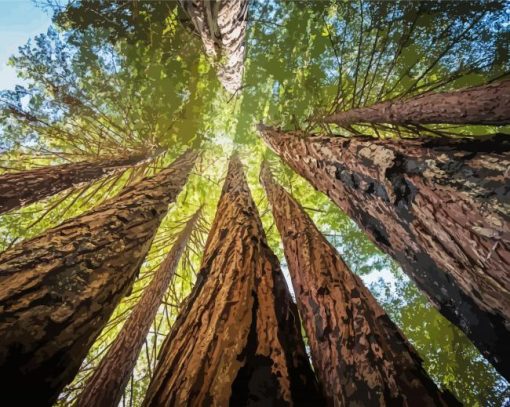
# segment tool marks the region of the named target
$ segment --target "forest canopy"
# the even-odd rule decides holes
[[[39,0],[33,4],[53,16],[47,32],[34,36],[13,55],[8,63],[15,68],[21,84],[0,92],[0,177],[15,175],[4,197],[30,177],[37,178],[37,170],[70,167],[66,181],[59,187],[58,175],[50,175],[51,192],[33,193],[39,186],[28,184],[29,194],[10,207],[0,206],[0,252],[36,251],[27,244],[93,215],[101,217],[101,208],[137,208],[149,195],[156,202],[164,185],[173,194],[156,203],[158,223],[140,231],[139,246],[147,250],[132,257],[132,278],[112,306],[72,380],[66,383],[53,405],[75,405],[172,249],[181,243],[180,259],[167,286],[121,396],[121,405],[140,406],[154,387],[164,340],[170,332],[179,340],[178,327],[187,326],[178,316],[193,309],[190,298],[199,301],[207,249],[215,235],[215,220],[227,187],[230,158],[235,151],[246,175],[254,212],[259,214],[268,246],[277,257],[294,302],[300,302],[294,286],[292,265],[267,189],[258,178],[263,161],[270,169],[276,183],[293,197],[415,350],[427,374],[441,391],[449,392],[465,406],[503,406],[510,398],[507,371],[499,354],[461,317],[447,315],[448,307],[459,306],[451,291],[452,304],[439,304],[442,286],[427,290],[426,284],[402,265],[402,259],[387,249],[383,237],[367,227],[358,212],[344,210],[337,199],[295,169],[298,147],[287,154],[266,140],[293,135],[304,147],[306,139],[318,143],[306,148],[316,153],[328,140],[361,140],[369,146],[425,141],[426,145],[411,144],[418,152],[438,148],[441,154],[457,154],[450,167],[461,168],[463,162],[483,152],[503,153],[508,161],[510,126],[507,109],[491,122],[465,118],[430,122],[405,120],[394,113],[379,120],[374,112],[380,106],[381,116],[399,103],[417,103],[441,92],[441,100],[469,89],[500,86],[508,101],[510,58],[509,6],[505,1],[218,1],[219,24],[202,20],[190,1]],[[490,216],[508,221],[508,171],[496,174],[497,160],[483,162],[480,177],[490,180],[479,185],[462,166],[465,179],[456,179],[454,187],[463,193],[486,188],[495,193],[485,195],[495,209]],[[388,181],[374,182],[370,196],[380,199],[378,187],[392,185],[397,211],[410,207],[409,196],[418,196],[408,179],[405,181],[386,170]],[[481,262],[495,261],[499,252],[509,245],[508,230],[484,227],[476,230],[497,254]],[[477,295],[473,302],[503,321],[500,310],[509,302],[507,287],[494,297],[495,306],[488,311],[490,292]],[[330,174],[351,189],[366,181],[363,177],[344,176],[350,155],[345,153]],[[314,345],[298,303],[306,352]],[[136,212],[144,220],[129,226],[127,235],[133,236],[148,215]],[[508,282],[508,268],[505,275],[490,275],[502,288]],[[229,26],[228,12],[237,13],[229,35],[221,31]],[[462,286],[462,271],[446,279]],[[179,188],[164,178],[165,170],[181,183]],[[141,186],[151,176],[160,183]],[[176,163],[186,162],[187,172],[178,168]],[[334,158],[325,159],[325,165],[333,165]],[[462,144],[468,137],[475,146]],[[372,176],[371,168],[359,174]],[[413,165],[423,164],[413,155]],[[472,100],[468,94],[457,99]]]

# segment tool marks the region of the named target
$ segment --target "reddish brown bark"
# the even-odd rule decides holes
[[[0,214],[23,206],[53,195],[69,188],[77,186],[81,184],[99,179],[114,172],[125,169],[138,163],[149,157],[140,155],[114,160],[106,160],[94,162],[83,162],[59,165],[40,168],[33,170],[24,171],[13,173],[5,173],[0,175]]]
[[[283,188],[274,181],[267,165],[263,164],[261,172],[261,181],[265,188],[282,241],[298,304],[308,337],[316,373],[331,406],[336,405],[384,406],[393,405],[416,406],[433,406],[458,404],[450,394],[440,392],[421,366],[421,360],[401,332],[393,323],[364,285],[359,277],[352,273],[339,254],[326,240],[303,209]]]
[[[334,123],[342,126],[346,126],[357,123],[423,124],[443,123],[458,124],[501,125],[510,124],[510,80],[507,79],[482,86],[468,88],[454,91],[439,93],[427,93],[408,99],[383,102],[368,107],[358,108],[343,112],[338,112],[325,118],[325,123]]]
[[[188,151],[157,175],[125,189],[115,198],[82,215],[67,221],[37,237],[15,246],[0,255],[0,378],[3,402],[10,405],[52,405],[63,387],[72,380],[93,342],[107,321],[121,298],[129,291],[161,220],[183,186],[196,158],[196,152]]]
[[[297,134],[285,133],[266,128],[262,133],[265,140],[290,166],[328,196],[343,210],[350,215],[381,249],[395,258],[407,273],[450,321],[459,326],[482,352],[506,378],[510,378],[510,284],[509,204],[508,171],[510,164],[510,139],[503,137],[469,140],[445,140],[429,139],[407,140],[382,140],[370,138],[312,137],[304,138]]]
[[[257,401],[256,405],[321,405],[317,395],[316,383],[307,358],[300,332],[300,324],[296,306],[292,302],[277,259],[267,245],[263,229],[245,179],[240,161],[232,157],[213,225],[209,235],[196,284],[171,332],[165,341],[159,356],[159,362],[147,393],[143,406],[210,406],[249,405]]]
[[[201,38],[207,55],[213,59],[217,72],[218,78],[226,90],[233,94],[241,88],[244,69],[245,40],[249,0],[240,0],[236,1],[224,0],[211,1],[207,0],[180,0],[181,5],[190,18],[195,31]]]
[[[128,318],[114,342],[95,370],[78,399],[76,406],[80,407],[97,406],[117,406],[123,394],[151,325],[160,305],[164,295],[174,275],[192,232],[200,215],[200,210],[187,223],[185,227],[175,242],[171,250],[155,274],[150,284],[144,291],[142,297]]]

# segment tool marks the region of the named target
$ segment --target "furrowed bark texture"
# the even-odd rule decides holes
[[[195,152],[188,151],[158,174],[122,191],[119,196],[80,216],[67,221],[35,238],[17,245],[0,255],[0,381],[2,385],[2,400],[8,404],[16,402],[17,405],[52,405],[63,387],[73,379],[94,340],[108,320],[119,301],[130,289],[161,220],[184,185],[197,156]]]
[[[45,167],[32,170],[13,173],[0,174],[0,214],[23,206],[53,195],[69,188],[77,186],[81,184],[99,179],[116,171],[126,169],[148,158],[145,156],[133,156],[135,157],[124,158],[116,160],[107,160],[95,162],[82,162]]]
[[[261,172],[261,180],[271,205],[277,227],[280,233],[300,312],[303,319],[317,376],[330,406],[347,406],[351,405],[370,406],[433,406],[458,404],[451,395],[440,392],[424,370],[418,355],[364,285],[359,277],[352,273],[339,254],[322,235],[300,205],[279,185],[273,180],[269,169],[264,163]]]
[[[460,124],[500,125],[510,124],[510,80],[504,80],[481,86],[441,93],[428,93],[409,99],[383,102],[368,107],[358,108],[343,112],[339,112],[325,118],[325,123],[333,123],[343,126],[359,123],[423,124],[443,123]]]
[[[510,276],[509,209],[510,199],[508,170],[510,163],[510,140],[504,136],[482,140],[382,140],[370,138],[313,137],[303,138],[296,134],[283,133],[265,127],[262,134],[267,143],[295,170],[319,190],[325,193],[361,227],[382,250],[395,258],[407,273],[428,296],[446,318],[460,327],[504,377],[510,378]]]
[[[249,0],[219,0],[215,1],[205,0],[180,0],[181,5],[190,18],[196,32],[201,38],[207,55],[214,60],[220,82],[229,93],[233,94],[241,88],[244,69],[245,39],[247,24],[247,17]]]
[[[188,222],[174,244],[171,250],[155,274],[150,284],[144,291],[142,297],[132,312],[112,345],[95,370],[79,397],[76,405],[80,407],[97,406],[117,406],[123,394],[149,330],[166,291],[174,275],[192,232],[200,215],[199,210]]]
[[[234,156],[231,160],[214,222],[207,241],[201,268],[196,284],[159,354],[159,361],[144,402],[143,406],[171,406],[284,405],[321,405],[317,391],[317,387],[300,334],[300,323],[296,306],[292,301],[277,259],[267,245],[263,229],[245,179],[240,161]]]

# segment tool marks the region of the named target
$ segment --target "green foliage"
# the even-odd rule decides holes
[[[250,4],[244,84],[235,96],[226,95],[177,2],[83,0],[55,9],[54,26],[22,47],[11,61],[28,85],[0,93],[0,172],[142,152],[166,151],[147,164],[74,189],[0,217],[0,250],[37,234],[116,195],[125,186],[162,169],[189,145],[201,146],[203,154],[186,187],[163,221],[131,294],[123,300],[91,350],[76,379],[62,394],[58,405],[70,405],[114,338],[170,247],[183,222],[203,204],[204,218],[188,249],[157,316],[125,394],[125,404],[140,405],[156,360],[157,352],[194,282],[207,229],[213,218],[231,150],[238,149],[271,247],[283,261],[282,247],[265,194],[257,179],[261,158],[268,157],[280,182],[296,197],[355,272],[361,275],[389,314],[416,347],[428,371],[438,383],[452,390],[467,405],[501,405],[508,396],[508,384],[488,365],[469,341],[430,306],[389,257],[383,255],[345,214],[283,164],[259,140],[254,125],[260,122],[321,133],[349,135],[364,133],[379,137],[426,135],[484,134],[495,130],[488,126],[406,128],[378,127],[328,128],[320,125],[320,118],[330,112],[418,94],[428,90],[452,89],[484,83],[509,71],[508,32],[505,3],[488,2],[286,1],[255,1]]]

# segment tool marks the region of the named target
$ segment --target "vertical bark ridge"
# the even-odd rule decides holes
[[[510,165],[510,141],[504,136],[484,139],[462,140],[415,139],[411,140],[383,140],[371,138],[307,137],[264,128],[261,133],[264,139],[282,159],[320,191],[325,193],[360,226],[381,249],[395,258],[418,286],[450,321],[460,327],[503,376],[510,379],[510,349],[507,345],[510,341],[510,265],[509,218],[510,190],[508,186],[508,169]]]
[[[326,240],[300,205],[280,186],[273,179],[268,166],[264,163],[261,170],[261,180],[271,205],[277,227],[282,237],[283,245],[299,308],[306,330],[317,375],[327,397],[329,405],[378,405],[434,406],[458,404],[450,394],[440,392],[421,366],[421,360],[401,332],[393,323],[358,277],[350,270],[334,247]]]
[[[452,124],[493,125],[505,125],[510,124],[510,78],[485,85],[453,91],[438,93],[427,93],[408,99],[382,102],[368,107],[353,109],[348,111],[335,113],[325,118],[324,122],[337,124],[341,126],[347,126],[358,123],[421,124],[447,123]]]
[[[72,187],[88,182],[96,180],[113,173],[122,170],[146,160],[148,156],[141,155],[111,160],[105,160],[94,162],[80,162],[40,168],[32,170],[0,174],[0,214],[13,210],[48,197]]]
[[[180,260],[201,213],[200,209],[189,219],[163,262],[154,275],[152,281],[144,291],[142,296],[110,348],[97,367],[79,397],[76,406],[80,407],[97,406],[117,406],[128,382],[150,327],[155,317],[164,295],[174,275]]]
[[[244,69],[245,39],[247,24],[247,19],[249,0],[240,0],[236,1],[224,0],[211,1],[207,0],[180,0],[181,5],[190,18],[195,30],[201,37],[206,54],[213,60],[217,71],[218,77],[223,86],[229,93],[233,94],[241,88]]]
[[[22,405],[52,405],[63,387],[72,380],[93,342],[111,315],[116,305],[132,285],[161,220],[184,185],[198,154],[190,149],[160,173],[123,190],[117,197],[30,240],[23,242],[0,254],[0,368],[0,380],[3,385],[3,401]],[[24,387],[30,391],[20,392]]]
[[[280,270],[278,261],[267,245],[261,222],[247,185],[239,159],[234,156],[231,160],[214,222],[208,237],[200,272],[195,286],[160,352],[159,361],[144,402],[144,406],[178,405],[199,406],[247,405],[258,400],[259,405],[320,405],[315,380],[308,361],[300,333],[300,324],[298,314]]]

